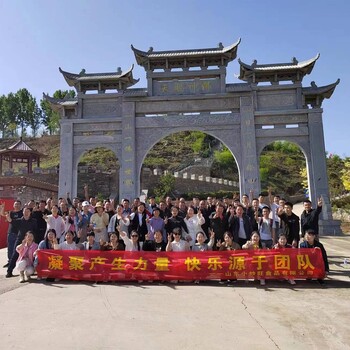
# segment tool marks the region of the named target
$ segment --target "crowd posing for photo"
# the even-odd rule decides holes
[[[86,197],[84,201],[77,198],[70,199],[68,195],[58,199],[57,203],[51,198],[39,202],[31,201],[23,205],[20,200],[14,201],[13,211],[5,212],[4,205],[0,203],[0,215],[4,216],[9,223],[7,238],[8,261],[4,266],[7,270],[6,278],[12,277],[15,268],[19,271],[21,283],[29,280],[34,273],[37,263],[37,251],[41,249],[71,250],[134,251],[191,251],[255,249],[306,248],[321,248],[326,273],[329,271],[327,254],[318,236],[318,226],[319,216],[322,210],[322,199],[318,200],[317,207],[313,209],[310,200],[303,201],[304,210],[299,218],[293,211],[293,204],[269,192],[268,198],[261,195],[256,198],[244,194],[241,199],[237,198],[230,199],[226,197],[221,200],[209,196],[205,201],[195,197],[191,202],[186,202],[184,198],[175,198],[167,197],[158,204],[153,196],[142,203],[138,197],[131,201],[125,198],[119,203],[109,200],[99,201],[94,197]],[[260,278],[260,284],[265,286],[265,280]],[[294,279],[288,279],[289,283],[295,284]],[[231,281],[220,281],[226,283]]]

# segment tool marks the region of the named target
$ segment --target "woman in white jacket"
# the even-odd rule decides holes
[[[128,232],[128,227],[130,223],[130,221],[128,217],[124,215],[123,214],[123,209],[124,209],[122,205],[118,205],[116,209],[116,214],[113,215],[110,220],[108,227],[108,233],[114,232],[118,231],[123,232],[123,231]]]
[[[196,241],[196,236],[198,232],[203,232],[205,239],[207,238],[201,226],[205,223],[205,219],[199,209],[198,214],[194,215],[194,209],[190,206],[187,211],[187,215],[185,219],[184,220],[186,224],[188,229],[188,234],[184,238],[188,241],[191,248],[193,247]]]

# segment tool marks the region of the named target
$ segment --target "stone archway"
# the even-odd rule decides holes
[[[160,136],[160,133],[154,133],[155,137],[149,138],[143,142],[143,146],[138,148],[143,151],[139,153],[140,165],[139,169],[141,181],[139,182],[142,184],[143,171],[145,160],[155,145],[173,135],[176,135],[183,132],[199,131],[205,135],[211,136],[218,144],[226,147],[229,151],[236,166],[237,170],[238,182],[236,177],[233,181],[228,173],[227,176],[219,176],[212,179],[210,174],[211,166],[207,169],[207,173],[203,176],[203,167],[208,167],[208,163],[200,164],[201,173],[199,174],[194,168],[198,168],[197,158],[196,162],[189,162],[187,157],[185,166],[182,163],[182,167],[186,167],[186,171],[183,171],[180,164],[180,168],[176,170],[175,175],[177,177],[182,177],[181,173],[186,173],[184,179],[190,179],[192,174],[193,179],[200,181],[203,181],[201,185],[205,185],[205,182],[221,183],[225,186],[225,190],[228,191],[237,192],[237,189],[232,186],[238,186],[239,182],[239,167],[235,153],[220,139],[213,133],[205,132],[198,128],[186,128],[182,127],[178,129],[167,129],[163,136]],[[204,158],[203,160],[209,160],[209,158]],[[199,157],[202,161],[202,156],[196,156]],[[231,185],[231,189],[227,187]],[[168,169],[162,169],[165,170],[168,172]],[[188,170],[189,165],[191,169]],[[145,190],[145,187],[141,188]]]
[[[146,153],[158,140],[170,133],[183,130],[199,130],[214,136],[223,142],[235,156],[239,171],[241,194],[253,189],[256,194],[260,191],[260,182],[258,160],[260,152],[266,144],[281,138],[298,144],[305,151],[310,180],[310,190],[313,202],[321,194],[326,201],[323,216],[325,231],[320,227],[320,232],[339,232],[340,225],[332,220],[326,167],[321,105],[324,98],[330,98],[339,80],[327,86],[319,87],[313,82],[310,87],[302,87],[303,76],[310,74],[319,56],[300,63],[294,57],[292,62],[275,64],[258,64],[256,59],[251,66],[238,60],[240,72],[239,78],[243,83],[226,84],[226,66],[236,58],[239,42],[226,47],[220,43],[216,48],[206,49],[163,51],[150,50],[145,52],[132,47],[137,63],[145,68],[147,75],[147,88],[129,88],[138,81],[132,77],[132,67],[128,70],[109,73],[88,73],[84,70],[79,74],[70,73],[60,70],[69,85],[76,88],[78,95],[76,99],[56,100],[46,96],[53,106],[61,112],[61,132],[60,193],[76,193],[76,163],[80,148],[88,145],[109,145],[114,151],[121,163],[119,188],[120,196],[130,198],[139,194],[141,166]],[[96,90],[96,94],[87,94],[91,90]],[[105,93],[116,89],[118,93]]]

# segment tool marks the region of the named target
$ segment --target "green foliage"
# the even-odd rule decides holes
[[[160,177],[159,184],[155,187],[154,192],[157,197],[162,198],[163,198],[169,195],[173,192],[175,184],[175,178],[173,175],[169,174],[168,174]]]
[[[266,191],[270,187],[277,193],[292,195],[301,191],[303,187],[303,178],[300,173],[300,170],[306,167],[306,161],[302,152],[298,146],[289,142],[283,141],[279,141],[270,144],[265,147],[260,157],[260,171],[261,189]]]
[[[344,161],[344,167],[341,171],[341,180],[343,181],[343,185],[345,189],[345,190],[350,191],[350,157],[346,157]]]
[[[98,167],[103,170],[119,169],[119,164],[117,159],[114,154],[111,150],[101,147],[100,148],[96,148],[88,151],[81,157],[79,164],[79,166],[88,165],[94,167]]]
[[[228,179],[235,181],[239,180],[237,164],[232,154],[228,148],[224,146],[221,150],[214,151],[214,159],[211,170],[211,176],[216,177]]]
[[[342,178],[342,171],[344,168],[344,160],[337,155],[332,155],[327,158],[327,165],[328,179],[330,191],[330,196],[333,197],[337,196],[343,193],[345,189],[344,186]]]
[[[237,187],[237,192],[225,191],[219,190],[221,191],[211,192],[190,192],[183,194],[181,194],[181,197],[185,198],[186,200],[190,200],[194,198],[195,197],[197,197],[201,199],[206,199],[207,197],[218,198],[216,199],[221,199],[225,197],[231,198],[231,199],[239,197],[238,191],[239,191]]]
[[[350,210],[350,196],[345,196],[347,197],[338,198],[340,199],[335,199],[331,201],[332,207],[341,209]]]

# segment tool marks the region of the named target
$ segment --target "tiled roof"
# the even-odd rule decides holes
[[[249,70],[256,71],[254,72],[263,71],[267,71],[286,70],[290,70],[301,69],[309,66],[315,63],[316,61],[320,56],[320,54],[317,54],[317,56],[311,59],[301,62],[299,62],[295,59],[293,59],[293,62],[289,63],[272,64],[268,64],[258,65],[256,61],[251,65],[244,63],[239,59],[238,60],[241,66]]]
[[[33,149],[29,146],[21,139],[14,144],[7,148],[10,150],[28,151],[33,151]]]
[[[132,50],[137,53],[143,56],[147,56],[149,58],[173,57],[186,56],[199,56],[217,54],[221,54],[229,52],[237,47],[241,40],[240,38],[236,43],[226,47],[223,47],[222,44],[219,44],[219,47],[215,48],[195,49],[184,50],[162,51],[153,51],[153,47],[147,52],[142,51],[135,48],[131,45]]]
[[[75,106],[78,102],[77,98],[57,99],[50,96],[44,93],[43,94],[43,99],[44,99],[53,104],[64,106]]]
[[[134,65],[132,65],[129,70],[123,72],[120,70],[116,71],[118,72],[100,73],[85,73],[83,69],[83,73],[77,74],[64,71],[60,68],[59,67],[59,71],[63,74],[66,79],[77,81],[81,81],[102,80],[110,80],[119,79],[127,76],[132,72]]]
[[[319,87],[313,82],[311,82],[311,86],[309,87],[304,87],[302,90],[303,94],[307,96],[314,95],[321,95],[325,98],[330,98],[334,91],[337,85],[339,84],[340,80],[341,79],[336,79],[338,80],[334,83],[324,86]]]

